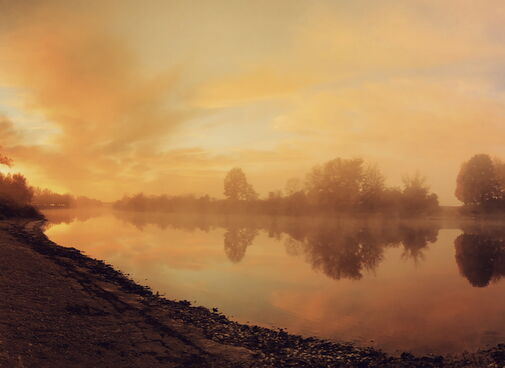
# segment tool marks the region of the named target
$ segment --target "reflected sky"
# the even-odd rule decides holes
[[[418,353],[453,353],[505,342],[505,283],[499,280],[505,273],[505,237],[498,227],[464,226],[449,228],[435,222],[390,222],[374,219],[363,221],[340,219],[333,220],[259,217],[207,217],[201,216],[115,212],[106,210],[90,211],[53,210],[44,212],[50,221],[45,234],[57,243],[78,248],[88,255],[105,260],[135,279],[172,299],[186,299],[208,307],[216,307],[238,321],[285,328],[291,332],[376,346],[390,352],[409,350]]]

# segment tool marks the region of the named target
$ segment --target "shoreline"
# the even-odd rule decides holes
[[[20,246],[30,253],[34,260],[52,267],[60,282],[46,293],[62,294],[66,283],[80,285],[72,291],[82,301],[69,303],[69,300],[57,300],[62,306],[59,311],[44,303],[39,305],[48,315],[62,312],[73,319],[66,330],[72,329],[72,324],[79,324],[89,329],[100,329],[102,335],[115,328],[121,330],[117,338],[110,334],[105,342],[99,341],[96,356],[88,355],[83,362],[74,362],[72,366],[82,367],[288,367],[502,367],[505,363],[505,345],[499,345],[491,349],[451,356],[415,356],[407,352],[397,356],[391,356],[376,349],[332,342],[326,340],[289,334],[284,331],[242,324],[230,320],[215,309],[211,310],[203,307],[193,307],[188,301],[173,301],[155,294],[147,287],[138,284],[106,263],[83,255],[79,250],[60,246],[48,239],[41,229],[45,221],[18,220],[0,222],[0,236],[14,239],[12,251]],[[22,354],[13,358],[8,348],[0,357],[1,366],[26,367],[35,366],[60,367],[70,363],[61,361],[63,352],[57,347],[45,352],[46,358],[41,360],[35,353],[23,358]],[[33,341],[24,341],[32,350],[47,348],[37,344],[37,336],[33,335]],[[44,267],[40,267],[38,278],[44,282]],[[4,338],[0,347],[6,348],[10,342]],[[46,339],[51,340],[50,331],[45,331]],[[138,335],[138,339],[132,342],[130,337]],[[101,325],[108,326],[105,332]]]

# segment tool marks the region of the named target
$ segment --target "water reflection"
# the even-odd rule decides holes
[[[497,281],[505,276],[505,232],[502,230],[492,230],[484,231],[481,229],[476,231],[469,230],[457,237],[455,241],[456,259],[460,272],[474,287],[487,287],[491,281]]]
[[[96,217],[103,215],[106,210],[99,208],[89,208],[91,209],[73,210],[63,209],[59,209],[49,210],[43,211],[44,215],[48,221],[45,226],[46,231],[53,226],[60,224],[69,224],[75,221],[79,221],[83,222]]]
[[[386,221],[377,219],[368,221],[345,219],[328,220],[322,219],[297,219],[282,217],[254,216],[255,217],[239,216],[230,217],[224,216],[174,215],[166,214],[157,215],[127,212],[115,212],[115,216],[126,222],[133,224],[141,231],[147,225],[154,225],[162,229],[171,228],[189,231],[202,230],[207,232],[213,228],[225,228],[223,239],[225,253],[230,261],[234,263],[241,262],[246,255],[247,248],[252,245],[259,230],[266,231],[270,237],[277,239],[285,237],[284,244],[289,255],[303,254],[306,260],[316,270],[321,271],[330,278],[338,280],[343,278],[357,280],[362,278],[364,273],[374,271],[382,261],[385,247],[403,247],[403,259],[411,259],[417,262],[423,258],[423,252],[429,244],[436,241],[440,226],[438,222],[394,221]]]
[[[154,225],[163,230],[169,228],[178,229],[191,232],[198,230],[206,232],[218,228],[225,228],[223,237],[224,251],[230,262],[239,263],[246,257],[247,248],[252,245],[260,230],[266,231],[269,237],[280,239],[284,236],[284,245],[287,253],[291,255],[303,255],[306,261],[315,269],[336,280],[343,279],[360,280],[365,272],[373,272],[382,261],[385,247],[402,247],[402,258],[412,260],[416,263],[422,261],[429,244],[436,242],[441,223],[413,221],[406,222],[377,220],[373,221],[306,219],[296,219],[279,217],[257,216],[252,217],[242,216],[227,217],[223,216],[153,214],[113,211],[115,217],[126,223],[134,225],[141,232],[149,225]],[[454,240],[455,258],[461,275],[465,277],[472,286],[485,287],[505,276],[505,231],[495,224],[491,227],[482,224],[471,226],[467,224],[461,226],[464,232]],[[48,228],[58,224],[69,224],[75,221],[84,221],[102,215],[104,210],[90,210],[75,211],[59,210],[45,211],[49,221]]]
[[[47,216],[54,224],[47,235],[58,243],[83,249],[87,254],[104,260],[172,298],[194,300],[203,305],[217,307],[240,321],[285,327],[292,332],[341,340],[349,340],[369,345],[372,338],[378,347],[393,352],[397,349],[425,353],[442,353],[469,350],[505,341],[505,283],[497,282],[504,274],[504,233],[499,227],[475,226],[448,227],[437,222],[336,219],[271,217],[267,216],[238,217],[107,212],[94,219],[89,212],[54,210]]]
[[[148,225],[154,225],[161,229],[173,228],[192,232],[198,230],[208,232],[212,229],[225,228],[223,239],[225,253],[231,262],[238,263],[246,256],[247,248],[252,245],[259,230],[267,231],[269,236],[278,239],[286,235],[285,244],[288,254],[304,254],[307,261],[317,270],[324,272],[327,276],[337,280],[342,278],[360,279],[365,271],[373,271],[380,263],[383,257],[384,248],[403,246],[403,256],[407,259],[411,258],[416,262],[423,258],[423,250],[427,248],[428,244],[436,241],[440,225],[436,222],[393,222],[377,221],[367,222],[352,220],[297,219],[256,216],[252,217],[242,216],[227,217],[222,216],[153,214],[116,211],[113,215],[122,221],[133,225],[142,232]],[[85,220],[100,215],[98,211],[72,211],[56,210],[46,214],[51,225]]]
[[[258,234],[257,230],[249,228],[239,228],[236,227],[232,228],[227,228],[227,229],[224,235],[224,249],[227,256],[230,261],[234,263],[240,262],[243,258],[245,256],[247,247],[253,243],[254,239]]]
[[[417,262],[422,256],[422,252],[429,244],[436,241],[439,228],[438,223],[411,223],[385,222],[372,224],[346,221],[331,224],[325,223],[304,232],[298,229],[296,233],[291,233],[285,244],[290,253],[304,253],[307,261],[317,270],[321,270],[329,277],[337,280],[342,278],[353,279],[361,279],[365,271],[374,271],[383,259],[384,249],[388,247],[403,247],[403,258],[411,258]]]

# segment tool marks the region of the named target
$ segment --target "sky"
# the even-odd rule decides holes
[[[458,204],[454,196],[456,175],[462,162],[479,152],[505,158],[505,5],[499,0],[394,1],[210,0],[193,1],[75,0],[0,0],[0,145],[3,152],[14,159],[14,170],[24,173],[33,185],[110,201],[132,193],[208,194],[223,197],[222,181],[229,168],[240,166],[260,195],[284,187],[288,178],[303,178],[313,165],[338,157],[360,157],[377,164],[386,176],[388,185],[399,186],[404,175],[421,172],[444,205]]]

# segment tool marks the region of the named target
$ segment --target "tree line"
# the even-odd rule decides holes
[[[438,196],[431,192],[424,178],[419,174],[404,177],[402,186],[396,187],[386,186],[384,176],[377,166],[358,158],[352,159],[337,158],[314,167],[303,179],[289,179],[283,190],[270,191],[266,197],[261,199],[241,168],[232,168],[224,178],[223,193],[226,199],[216,199],[207,195],[201,196],[190,195],[182,196],[157,195],[149,196],[142,193],[131,196],[126,196],[114,203],[114,208],[126,210],[170,212],[192,212],[243,213],[277,215],[299,215],[353,213],[369,213],[399,216],[423,216],[435,214],[439,209]],[[457,178],[455,195],[463,204],[463,212],[474,214],[499,213],[505,211],[505,162],[486,154],[477,154],[462,164]],[[30,206],[41,208],[65,207],[94,207],[102,205],[101,201],[81,196],[74,196],[70,194],[59,194],[47,189],[35,188],[29,185],[22,174],[0,173],[0,209],[3,214],[19,211],[27,211]],[[11,166],[13,161],[0,153],[0,165]]]
[[[0,172],[0,219],[4,219],[14,217],[42,217],[36,208],[51,208],[55,207],[59,208],[78,207],[85,207],[98,206],[102,204],[100,201],[81,196],[74,196],[70,194],[59,194],[49,190],[35,187],[29,185],[25,176],[19,173],[4,173]],[[5,155],[0,154],[0,165],[8,167],[12,166],[13,160]]]
[[[69,193],[63,194],[57,193],[45,188],[32,187],[33,194],[31,202],[34,206],[41,209],[54,208],[74,208],[97,207],[104,205],[100,200],[89,198],[85,196],[75,196]]]
[[[359,158],[351,159],[336,158],[313,168],[303,180],[297,178],[288,180],[283,190],[270,191],[265,198],[261,199],[241,168],[232,168],[224,178],[224,200],[212,198],[207,195],[199,197],[194,195],[180,196],[170,196],[166,195],[148,196],[141,193],[131,196],[126,196],[115,203],[116,208],[130,210],[171,212],[188,211],[211,211],[223,213],[242,212],[276,215],[296,215],[342,213],[371,213],[401,216],[420,216],[433,215],[440,210],[437,194],[431,192],[424,178],[418,174],[404,177],[402,186],[396,187],[385,186],[385,177],[378,167]],[[498,158],[494,158],[487,154],[476,154],[462,164],[456,179],[455,197],[463,203],[461,210],[462,214],[499,214],[505,212],[505,162]]]
[[[380,213],[392,215],[411,216],[431,215],[440,210],[437,195],[431,192],[424,178],[418,174],[404,177],[402,187],[389,187],[385,185],[385,177],[376,165],[368,164],[362,159],[349,159],[338,158],[314,167],[306,176],[305,180],[289,179],[284,190],[271,191],[265,198],[260,198],[241,168],[233,168],[225,175],[223,191],[225,199],[217,199],[206,196],[199,197],[191,195],[185,196],[174,196],[162,195],[148,196],[141,193],[131,196],[126,196],[113,204],[116,208],[126,210],[175,212],[210,211],[222,213],[242,212],[275,215],[294,215],[350,213]]]
[[[0,172],[0,219],[5,219],[15,217],[20,217],[39,218],[41,216],[35,208],[31,204],[33,197],[33,188],[29,186],[25,177],[21,174],[17,173],[13,174]],[[11,159],[1,154],[0,155],[0,165],[11,167],[12,163]]]

